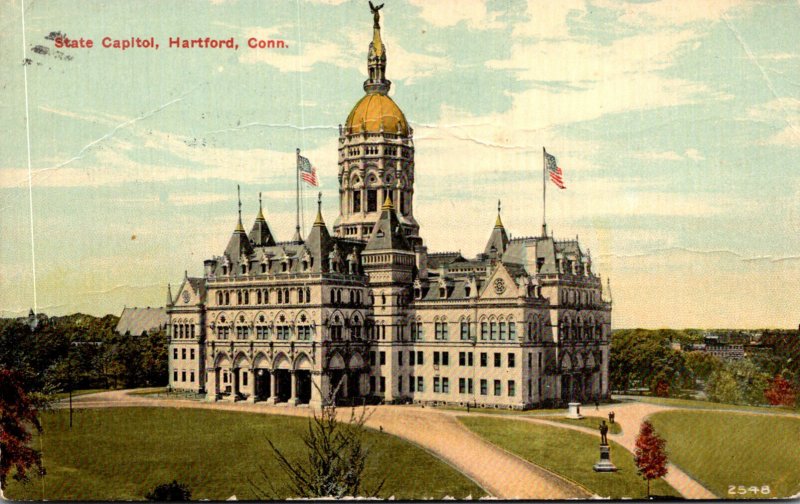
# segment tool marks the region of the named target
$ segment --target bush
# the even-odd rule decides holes
[[[174,480],[170,483],[166,483],[156,486],[152,491],[145,494],[145,498],[149,501],[165,502],[166,501],[189,501],[191,498],[191,492],[187,485]]]

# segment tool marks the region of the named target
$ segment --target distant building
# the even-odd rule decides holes
[[[142,336],[166,329],[168,324],[169,318],[165,308],[140,308],[135,307],[124,309],[115,328],[115,332],[121,335]]]

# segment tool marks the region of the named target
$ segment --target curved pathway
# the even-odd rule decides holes
[[[420,446],[472,479],[493,497],[504,499],[555,499],[588,498],[592,496],[587,490],[517,456],[505,451],[474,434],[458,422],[453,411],[413,406],[388,406],[368,407],[368,426],[397,436]],[[312,410],[307,407],[225,402],[210,403],[196,400],[172,399],[132,395],[123,390],[73,397],[73,408],[137,407],[165,407],[210,409],[232,411],[240,411],[310,417]],[[67,407],[63,402],[57,407]]]

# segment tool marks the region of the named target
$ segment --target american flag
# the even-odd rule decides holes
[[[312,165],[308,159],[302,156],[298,156],[298,169],[300,173],[302,180],[311,185],[315,187],[319,185],[315,167]]]
[[[557,162],[555,157],[545,152],[546,167],[549,174],[550,179],[555,185],[561,189],[566,189],[562,177],[563,173],[561,168],[557,166]]]

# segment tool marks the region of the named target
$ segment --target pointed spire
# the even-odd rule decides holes
[[[259,192],[258,201],[259,199],[259,211],[256,218],[258,220],[262,220],[262,221],[266,220],[263,213],[262,198],[262,194],[263,193]]]
[[[173,303],[173,299],[171,291],[171,286],[168,282],[167,297],[166,307],[167,306],[171,306]]]
[[[238,223],[236,228],[236,232],[240,232],[244,233],[244,230],[242,222],[241,208],[241,206],[242,208],[240,187],[237,183],[238,212]]]
[[[314,224],[315,227],[320,226],[325,226],[325,225],[321,212],[321,192],[319,192],[318,195],[318,202],[317,200],[318,210],[317,215]]]
[[[498,213],[495,224],[495,228],[504,228],[501,218],[500,213],[501,215],[501,202],[502,201],[498,200]]]
[[[391,197],[391,190],[387,187],[388,188],[384,191],[386,192],[386,197],[384,202],[382,206],[382,210],[393,210],[394,206]]]

